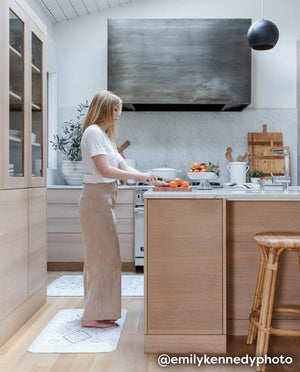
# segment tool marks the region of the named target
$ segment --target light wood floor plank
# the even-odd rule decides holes
[[[83,308],[83,297],[49,297],[46,304],[36,313],[0,348],[0,371],[7,372],[124,372],[161,372],[162,368],[157,365],[158,354],[144,354],[143,337],[144,330],[143,323],[143,298],[131,297],[122,298],[122,308],[129,310],[119,344],[118,349],[110,353],[88,354],[40,354],[26,352],[29,346],[55,315],[59,310],[69,308]],[[300,338],[271,337],[270,344],[271,355],[286,355],[295,357],[293,366],[276,366],[268,368],[266,372],[295,372],[300,370],[300,359],[299,355],[300,349]],[[246,346],[246,337],[240,337],[228,336],[228,355],[254,355],[255,349],[254,345]],[[254,372],[249,366],[207,366],[201,366],[201,372]],[[185,366],[169,366],[168,370],[175,372],[185,372],[195,371],[198,367],[187,365]],[[49,272],[48,277],[48,283],[65,274],[80,274],[76,272]]]

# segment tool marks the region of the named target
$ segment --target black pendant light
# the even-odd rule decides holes
[[[256,22],[249,28],[247,36],[248,42],[253,49],[258,50],[265,50],[272,49],[276,44],[279,38],[279,31],[276,25],[272,22],[264,19],[264,0],[262,0],[262,11],[263,19]]]

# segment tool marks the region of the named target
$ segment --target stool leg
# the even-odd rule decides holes
[[[264,356],[264,352],[268,349],[268,345],[269,337],[266,337],[268,332],[267,325],[271,320],[271,316],[270,311],[272,307],[273,310],[273,298],[270,296],[274,295],[276,276],[276,272],[274,279],[274,262],[276,254],[276,248],[270,248],[266,265],[265,265],[261,305],[260,315],[260,319],[259,323],[262,328],[258,330],[258,334],[256,350],[256,356]],[[255,371],[265,371],[265,365],[260,365]]]
[[[264,257],[262,251],[261,252],[261,257],[257,281],[254,298],[252,307],[251,311],[257,310],[259,309],[261,298],[261,291],[263,282],[264,270],[264,266],[265,262],[264,261]],[[249,321],[248,335],[247,340],[247,344],[252,344],[254,340],[255,341],[257,334],[257,327],[252,324]]]
[[[272,279],[270,293],[270,297],[267,315],[267,321],[266,325],[267,329],[271,329],[271,325],[273,309],[275,295],[276,283],[277,274],[278,262],[279,257],[276,253],[274,260],[273,266]],[[268,349],[270,334],[268,331],[265,336],[265,341],[263,353],[264,355],[268,353]]]

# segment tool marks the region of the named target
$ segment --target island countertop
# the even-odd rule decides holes
[[[230,189],[228,188],[217,188],[210,190],[198,190],[197,187],[192,187],[192,192],[177,191],[154,191],[151,189],[144,193],[144,199],[216,199],[239,200],[293,200],[300,201],[300,186],[290,186],[287,192],[281,190],[267,189],[263,191],[258,190],[256,191],[237,188]]]

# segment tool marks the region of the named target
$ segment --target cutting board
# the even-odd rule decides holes
[[[289,146],[283,146],[283,136],[281,132],[267,132],[267,126],[265,123],[263,126],[263,132],[252,132],[248,133],[248,142],[249,164],[249,172],[256,170],[262,170],[263,174],[262,178],[270,178],[272,173],[275,175],[284,175],[284,155],[277,155],[273,154],[273,150],[278,149],[285,149],[289,152]],[[290,168],[289,171],[290,174]]]
[[[187,192],[192,191],[192,188],[190,187],[170,187],[163,186],[159,187],[153,187],[153,191],[160,191],[158,192],[165,191],[173,192],[176,191],[182,191]]]

